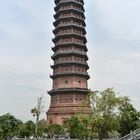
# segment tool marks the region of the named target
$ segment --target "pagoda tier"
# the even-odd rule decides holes
[[[87,63],[78,62],[74,61],[66,61],[64,62],[60,61],[59,63],[59,61],[53,65],[51,65],[51,68],[56,68],[58,66],[65,66],[74,65],[81,66],[85,66],[86,69],[89,69],[89,65],[88,67]]]
[[[87,43],[85,26],[86,26],[85,22],[84,7],[83,8],[84,3],[83,0],[55,0],[56,7],[54,9],[56,13],[55,13],[54,17],[55,21],[53,24],[55,28],[53,31],[54,37],[52,40],[55,46],[51,48],[54,53],[51,58],[55,62],[51,67],[53,70],[53,74],[49,76],[53,79],[53,85],[52,90],[47,93],[51,96],[51,103],[50,108],[47,113],[47,120],[48,124],[55,123],[59,124],[63,124],[66,119],[70,118],[71,115],[75,113],[82,112],[85,114],[90,114],[90,109],[89,104],[83,105],[83,101],[87,100],[87,95],[89,92],[88,88],[87,81],[90,78],[87,72],[89,68],[87,62],[88,59],[87,54],[87,48],[86,43]]]

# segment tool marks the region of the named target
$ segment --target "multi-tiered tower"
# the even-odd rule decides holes
[[[48,92],[51,97],[51,103],[50,108],[47,113],[47,120],[48,124],[54,123],[61,124],[65,123],[65,122],[71,115],[75,113],[82,112],[87,115],[90,111],[90,109],[89,105],[84,104],[83,101],[85,101],[87,97],[88,92],[89,92],[87,84],[87,81],[89,78],[87,71],[89,68],[87,62],[88,58],[86,53],[87,51],[86,43],[87,41],[85,35],[86,34],[85,27],[85,23],[84,6],[83,8],[84,3],[83,0],[55,0],[56,7],[54,8],[55,12],[56,12],[54,16],[55,20],[54,24],[55,28],[53,32],[55,36],[53,40],[53,41],[55,45],[52,49],[54,53],[52,57],[54,63],[55,64],[50,67],[53,69],[53,75],[49,76],[53,79],[53,86],[52,90]]]

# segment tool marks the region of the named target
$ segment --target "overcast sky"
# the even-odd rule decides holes
[[[45,97],[45,111],[47,110],[50,103],[50,98],[46,92],[52,88],[52,80],[48,77],[52,72],[50,65],[52,62],[50,58],[52,54],[51,48],[53,44],[51,40],[53,37],[52,31],[54,28],[52,24],[54,11],[53,9],[54,5],[54,0],[0,0],[0,116],[8,112],[25,121],[33,118],[30,111],[36,104],[37,96],[44,95]],[[140,7],[140,0],[85,0],[87,40],[88,40],[87,46],[89,50],[88,54],[89,58],[88,62],[90,67],[89,73],[91,77],[89,81],[89,88],[93,90],[99,90],[114,86],[115,91],[119,92],[120,95],[130,97],[135,107],[140,111]],[[45,112],[44,112],[41,117],[45,119]]]

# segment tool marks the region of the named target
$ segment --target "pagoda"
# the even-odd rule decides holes
[[[63,125],[73,114],[78,113],[89,114],[90,110],[89,104],[83,102],[87,100],[87,96],[89,92],[88,88],[87,81],[90,78],[87,72],[89,68],[87,61],[88,60],[87,53],[87,45],[86,47],[87,40],[85,36],[86,34],[85,25],[86,27],[85,21],[84,8],[84,4],[83,0],[55,0],[55,14],[54,16],[55,20],[53,24],[55,28],[53,31],[55,37],[53,39],[54,46],[52,49],[54,53],[51,58],[55,63],[50,67],[53,69],[53,73],[50,77],[52,78],[53,82],[53,86],[51,91],[48,91],[48,93],[51,97],[50,107],[47,113],[47,124],[58,124]]]

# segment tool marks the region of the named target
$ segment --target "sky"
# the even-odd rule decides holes
[[[42,119],[46,117],[45,113],[48,109],[50,104],[50,97],[46,92],[52,89],[52,81],[48,76],[53,73],[50,67],[53,62],[50,57],[53,53],[50,48],[53,47],[52,39],[54,36],[52,32],[54,28],[52,24],[54,20],[53,16],[54,12],[54,0],[0,0],[0,115],[2,115],[9,112],[21,120],[26,121],[33,118],[30,110],[36,106],[37,102],[37,97],[43,95],[44,97],[44,111],[41,116]],[[89,59],[88,63],[90,67],[89,71],[88,71],[91,78],[88,83],[89,89],[94,90],[104,90],[102,89],[113,87],[116,92],[119,92],[119,96],[129,96],[137,110],[140,111],[140,38],[140,17],[139,19],[140,11],[140,0],[85,0],[85,7],[87,38],[88,55]]]

